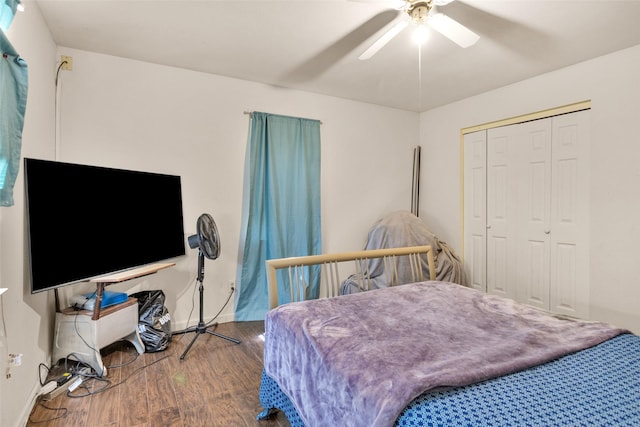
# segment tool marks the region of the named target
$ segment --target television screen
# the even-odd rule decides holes
[[[24,164],[29,257],[32,294],[62,286],[180,256],[185,254],[181,183],[179,176],[25,158]]]

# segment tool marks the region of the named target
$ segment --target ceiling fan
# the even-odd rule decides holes
[[[424,33],[427,26],[432,28],[451,40],[455,43],[464,48],[471,46],[477,42],[479,38],[477,34],[458,22],[444,14],[437,11],[437,7],[446,5],[455,0],[393,0],[394,8],[402,12],[396,20],[398,21],[359,56],[359,60],[364,60],[369,59],[411,23],[416,25],[416,32],[415,36],[420,37],[420,33]]]

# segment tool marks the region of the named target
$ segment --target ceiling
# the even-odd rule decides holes
[[[57,45],[241,79],[414,111],[423,111],[598,56],[640,44],[640,0],[554,1],[532,0],[458,0],[438,9],[480,35],[480,40],[468,49],[461,48],[437,32],[419,49],[411,40],[408,27],[370,59],[362,61],[357,57],[394,23],[399,13],[389,0],[230,0],[36,0]]]

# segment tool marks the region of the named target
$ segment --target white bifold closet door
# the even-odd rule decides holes
[[[518,124],[494,128],[465,135],[465,263],[472,286],[483,289],[482,282],[486,283],[486,292],[508,297],[536,307],[558,313],[584,318],[588,318],[589,294],[588,237],[589,233],[588,178],[589,147],[588,110]],[[469,153],[478,150],[483,133],[486,133],[486,173],[482,176],[480,156]],[[483,224],[480,199],[485,199],[486,212]],[[482,179],[486,179],[486,189],[482,189]],[[485,260],[478,252],[484,249]]]
[[[486,282],[486,132],[484,130],[464,135],[464,263],[465,275],[469,286],[482,291],[487,291]]]
[[[589,238],[590,218],[590,133],[589,110],[552,117],[552,167],[551,240],[550,288],[551,292],[550,308],[553,312],[589,319],[590,262]]]
[[[550,225],[551,141],[551,119],[545,119],[488,130],[487,157],[487,280],[488,292],[508,297],[545,309],[549,309],[549,236],[548,229]]]

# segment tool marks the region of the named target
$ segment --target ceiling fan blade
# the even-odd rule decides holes
[[[444,6],[454,1],[455,0],[433,0],[433,4],[436,6]]]
[[[406,7],[406,0],[349,0],[347,1],[362,3],[382,3],[387,5],[391,9],[400,10]],[[454,0],[438,0],[441,1],[447,1],[447,3]]]
[[[402,20],[398,22],[386,32],[358,57],[359,60],[366,60],[370,58],[374,55],[408,25],[408,20]]]
[[[479,35],[470,30],[466,27],[453,19],[442,13],[437,13],[429,15],[427,23],[434,29],[460,46],[466,48],[476,43],[479,39]]]

